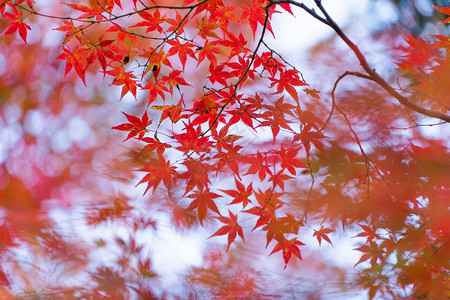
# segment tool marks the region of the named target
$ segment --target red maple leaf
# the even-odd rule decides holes
[[[66,32],[66,36],[65,41],[66,43],[70,41],[73,37],[77,37],[77,38],[81,43],[81,30],[83,26],[82,25],[78,26],[76,26],[74,25],[72,20],[68,21],[69,20],[63,20],[63,22],[65,25],[54,29],[52,30],[57,30],[59,31]]]
[[[264,25],[266,17],[266,9],[265,11],[266,4],[266,0],[253,0],[252,3],[247,6],[242,7],[243,12],[240,19],[248,19],[253,33],[253,38],[255,38],[256,32],[259,24]],[[270,22],[267,22],[267,28],[272,34],[275,37],[271,27]]]
[[[142,54],[141,55],[142,57],[147,58],[147,64],[146,62],[147,68],[143,75],[147,74],[151,69],[153,75],[155,79],[157,79],[162,65],[165,65],[173,69],[173,68],[170,62],[167,57],[167,54],[163,50],[157,51],[153,48],[150,48],[150,49]]]
[[[182,109],[183,99],[183,95],[182,95],[180,100],[177,105],[173,105],[168,107],[164,109],[161,115],[161,120],[160,122],[167,118],[167,117],[171,120],[173,124],[177,123],[180,119],[184,117],[186,115],[181,115]]]
[[[241,56],[238,56],[238,62],[229,62],[228,61],[227,66],[235,70],[229,73],[230,76],[240,78],[244,73],[245,75],[241,81],[240,86],[245,82],[246,82],[247,77],[252,78],[250,79],[255,80],[255,76],[256,72],[253,70],[249,69],[250,63],[250,59],[245,59]]]
[[[34,3],[36,3],[32,0],[17,0],[17,5],[19,5],[25,2],[26,2],[29,7],[32,8]]]
[[[97,21],[104,19],[106,19],[107,18],[101,14],[105,12],[105,8],[102,7],[98,2],[99,1],[89,1],[89,3],[92,7],[76,4],[65,4],[67,5],[73,9],[85,13],[81,15],[76,19],[86,19],[90,18],[95,17]]]
[[[169,79],[165,76],[160,79],[155,78],[155,82],[149,79],[147,80],[147,84],[143,87],[144,89],[149,90],[149,101],[147,107],[153,102],[157,99],[158,95],[162,98],[165,103],[165,92],[169,92],[169,90],[167,86],[166,85],[168,80]]]
[[[210,183],[209,174],[208,172],[210,167],[211,166],[200,160],[190,158],[185,161],[182,164],[187,168],[186,172],[185,172],[180,175],[180,179],[186,179],[186,189],[184,195],[185,195],[195,187],[198,187],[198,189],[203,190]]]
[[[450,7],[438,7],[433,5],[433,7],[442,13],[448,15],[450,15]],[[450,23],[450,17],[441,22],[439,23]]]
[[[299,149],[300,148],[289,149],[291,150],[285,150],[283,146],[281,146],[281,148],[279,152],[278,153],[282,159],[281,164],[281,168],[283,169],[287,169],[292,175],[296,175],[296,168],[308,168],[308,166],[301,161],[297,156]]]
[[[106,75],[106,71],[107,65],[106,57],[112,59],[114,59],[114,53],[107,47],[110,45],[115,41],[113,40],[104,40],[100,38],[99,42],[94,46],[92,48],[97,57],[98,61],[99,61],[105,75]]]
[[[250,164],[250,168],[249,169],[245,175],[254,174],[258,173],[260,181],[264,180],[267,174],[272,175],[272,172],[267,165],[265,161],[265,157],[258,151],[257,152],[256,157],[252,157],[247,159],[246,161]]]
[[[88,67],[92,62],[92,59],[88,56],[89,48],[88,46],[79,47],[77,46],[72,52],[66,48],[63,48],[63,53],[55,58],[58,59],[66,60],[65,73],[64,77],[70,72],[73,67],[86,87],[85,74]]]
[[[169,91],[172,96],[173,94],[173,87],[175,87],[179,90],[180,90],[179,86],[181,85],[192,86],[186,82],[184,78],[179,76],[182,72],[183,71],[178,70],[174,70],[172,71],[171,71],[168,77],[167,83],[169,84]]]
[[[12,7],[13,11],[13,13],[8,12],[4,12],[2,16],[4,18],[7,20],[12,21],[5,29],[2,34],[4,35],[11,34],[16,33],[14,32],[18,31],[20,36],[26,45],[27,45],[27,30],[31,30],[30,26],[23,22],[22,11],[19,11],[16,6],[9,3],[7,4]]]
[[[220,215],[220,213],[213,199],[217,198],[222,196],[215,193],[209,191],[209,187],[204,189],[195,191],[187,197],[194,199],[188,207],[187,209],[190,210],[197,208],[200,222],[202,225],[202,222],[206,216],[208,208],[213,211]]]
[[[186,154],[192,151],[199,153],[204,151],[209,148],[212,144],[207,136],[202,136],[201,126],[197,126],[196,128],[190,123],[187,124],[183,122],[184,124],[184,128],[186,132],[181,134],[175,134],[174,136],[180,144],[180,146],[176,148]]]
[[[205,10],[214,15],[217,8],[223,8],[224,6],[223,0],[210,0],[204,2],[196,8],[196,10],[194,14],[194,16]],[[194,1],[189,1],[185,0],[185,6],[187,2],[191,3]]]
[[[111,66],[113,70],[109,70],[105,73],[112,76],[114,76],[113,83],[112,81],[111,85],[119,85],[117,86],[123,85],[122,87],[121,96],[121,100],[130,90],[133,95],[136,99],[137,91],[137,87],[140,86],[136,79],[135,75],[131,72],[125,72],[123,64],[119,66]]]
[[[285,263],[285,268],[287,267],[287,263],[288,263],[292,255],[292,253],[296,256],[301,260],[302,260],[301,253],[299,247],[300,246],[305,244],[299,241],[295,238],[288,240],[284,238],[283,240],[278,242],[279,243],[275,246],[270,254],[271,255],[277,252],[282,250],[283,252],[283,256]]]
[[[155,151],[160,155],[162,155],[167,148],[171,148],[171,144],[170,146],[169,144],[160,142],[160,141],[150,137],[144,137],[140,140],[147,143],[147,144],[148,145],[144,146],[144,150],[153,151],[157,150]]]
[[[284,193],[284,186],[285,188],[284,181],[294,178],[286,174],[284,174],[284,170],[280,170],[275,174],[270,176],[269,181],[269,182],[272,181],[273,183],[273,188],[276,188],[278,185],[282,190]]]
[[[148,172],[143,178],[138,184],[138,185],[142,183],[147,183],[147,187],[144,193],[145,194],[148,190],[152,188],[155,190],[162,181],[167,188],[168,188],[174,177],[177,174],[175,170],[177,168],[170,165],[170,161],[166,161],[162,155],[159,155],[157,159],[151,159],[146,163],[144,167],[137,171]]]
[[[179,39],[172,39],[174,40],[169,40],[167,43],[172,46],[167,53],[167,57],[177,54],[182,64],[184,70],[186,62],[188,57],[195,57],[194,51],[193,48],[197,46],[196,45],[192,43],[189,42],[181,43]]]
[[[311,143],[319,150],[324,152],[324,148],[323,144],[321,140],[322,139],[327,138],[321,132],[312,130],[312,129],[311,125],[307,124],[309,125],[304,126],[300,134],[296,134],[293,139],[293,142],[300,140],[303,144],[305,148],[307,154],[309,154],[311,148],[310,143]]]
[[[285,10],[291,14],[294,15],[294,14],[291,9],[290,3],[280,3],[279,5]]]
[[[210,63],[213,67],[217,65],[217,60],[216,56],[217,54],[221,54],[222,52],[217,46],[216,48],[217,42],[210,42],[207,40],[204,45],[204,46],[197,50],[196,49],[196,53],[198,53],[198,66],[206,57],[210,62]]]
[[[268,110],[261,115],[266,121],[262,122],[259,126],[270,126],[272,131],[273,139],[273,143],[275,143],[275,140],[280,130],[280,127],[292,132],[292,130],[288,124],[293,122],[286,119],[286,115],[293,115],[292,110],[296,107],[284,101],[284,96],[282,96],[276,101],[275,101],[274,105],[263,105]]]
[[[224,70],[225,65],[220,65],[216,67],[212,66],[214,65],[212,63],[209,68],[209,73],[212,75],[208,76],[208,78],[213,85],[216,81],[217,82],[225,86],[227,86],[228,85],[226,81],[226,79],[230,77],[229,72],[225,71]]]
[[[65,4],[73,9],[78,11],[85,12],[77,19],[89,19],[95,17],[97,21],[108,18],[101,14],[111,12],[117,4],[121,10],[122,8],[120,0],[105,0],[101,1],[97,0],[91,0],[87,2],[89,2],[89,6],[74,4]]]
[[[261,191],[259,192],[254,191],[255,197],[259,205],[247,210],[243,211],[243,212],[259,216],[259,218],[256,223],[252,231],[259,227],[269,223],[272,219],[276,218],[275,212],[278,208],[282,207],[284,203],[278,199],[281,195],[281,193],[274,193],[272,189],[269,189],[264,192]]]
[[[222,128],[218,134],[216,128],[211,128],[212,136],[217,142],[215,146],[215,148],[219,150],[218,151],[222,152],[222,148],[223,148],[229,151],[232,151],[233,147],[233,143],[243,137],[241,136],[229,134],[228,135],[229,126],[227,125]]]
[[[322,225],[321,227],[318,231],[314,230],[313,236],[317,236],[316,237],[318,241],[319,245],[321,245],[321,242],[322,238],[328,242],[332,245],[332,243],[327,235],[328,234],[332,232],[334,232],[334,230],[328,228],[324,228]]]
[[[228,211],[230,217],[226,217],[222,216],[216,217],[219,221],[227,225],[224,226],[217,230],[214,234],[209,237],[210,238],[214,236],[219,236],[228,234],[228,244],[226,252],[227,251],[228,251],[231,244],[235,239],[237,234],[241,237],[244,242],[243,228],[237,223],[237,216],[232,213]]]
[[[360,233],[354,237],[367,237],[366,243],[368,242],[372,242],[374,238],[378,239],[381,237],[376,233],[376,229],[372,229],[372,228],[366,225],[358,224],[364,231],[365,232]]]
[[[186,20],[177,12],[176,11],[176,15],[175,19],[171,18],[169,18],[165,21],[172,26],[168,28],[166,32],[172,32],[176,31],[176,34],[180,36],[183,32],[183,28]],[[168,43],[171,41],[167,41]]]
[[[220,151],[219,153],[214,156],[214,159],[219,159],[216,170],[219,171],[223,170],[222,168],[227,166],[239,179],[241,179],[239,169],[239,165],[238,161],[240,160],[240,156],[239,151],[244,147],[237,145],[233,146],[229,146],[231,147],[227,148],[227,152]]]
[[[211,19],[215,20],[215,22],[219,23],[223,33],[226,34],[230,31],[228,30],[230,22],[234,22],[238,24],[242,23],[241,22],[240,19],[236,13],[236,11],[240,11],[238,7],[228,6],[225,7],[221,6],[216,6],[215,9],[214,13],[211,12]],[[213,1],[207,1],[209,2],[207,3],[211,2]]]
[[[434,58],[438,52],[433,45],[427,43],[424,39],[420,38],[417,39],[411,36],[405,34],[405,41],[410,45],[406,49],[407,54],[403,56],[404,60],[399,63],[395,63],[399,66],[398,70],[402,70],[405,74],[409,72],[414,71],[414,68],[423,68],[428,66],[432,63]]]
[[[137,134],[139,140],[143,138],[146,132],[148,132],[149,131],[145,128],[151,124],[152,124],[153,120],[149,120],[147,115],[147,111],[145,111],[141,119],[138,118],[134,116],[126,114],[127,113],[122,112],[126,117],[130,123],[125,123],[111,128],[114,129],[124,131],[130,131],[127,137],[124,141],[124,142],[129,139],[136,136]]]
[[[353,249],[364,253],[359,260],[355,265],[356,266],[361,263],[365,261],[370,259],[370,262],[373,266],[378,260],[382,261],[384,260],[384,256],[385,250],[378,245],[374,242],[370,242],[369,245],[362,245],[361,247]]]
[[[162,17],[158,9],[156,9],[153,15],[147,11],[143,11],[139,12],[139,16],[143,18],[145,21],[138,22],[138,23],[132,26],[130,26],[130,28],[135,27],[147,27],[145,34],[146,33],[157,30],[160,34],[163,30],[163,28],[159,25],[166,21],[165,15],[163,16]]]
[[[219,29],[219,24],[213,20],[205,18],[207,16],[203,17],[199,24],[198,23],[197,27],[199,30],[198,35],[205,39],[207,41],[208,37],[219,38],[215,31],[218,27]]]
[[[286,213],[286,217],[279,218],[275,217],[276,218],[271,218],[269,222],[260,230],[267,231],[266,236],[267,241],[266,248],[273,239],[281,242],[284,238],[284,234],[290,233],[294,234],[298,234],[299,228],[301,226],[303,226],[302,222],[296,220],[294,216],[290,214]]]
[[[253,194],[252,182],[246,189],[244,185],[235,178],[235,182],[237,189],[238,190],[219,190],[234,198],[229,204],[229,205],[242,203],[243,204],[243,208],[245,208],[249,202],[251,203],[250,199],[249,201],[249,196]]]
[[[296,71],[292,69],[286,71],[282,71],[279,79],[273,78],[269,78],[272,82],[270,86],[271,87],[277,86],[277,92],[273,94],[278,94],[283,92],[285,90],[295,99],[298,104],[299,102],[298,94],[294,86],[303,86],[307,85],[306,83],[301,80],[299,76],[297,71]]]
[[[285,65],[273,58],[271,52],[264,52],[260,56],[256,56],[253,66],[254,66],[254,70],[261,66],[270,73],[271,77],[274,78],[278,71],[282,71],[285,66]]]
[[[304,88],[306,89],[303,89],[304,92],[312,97],[316,99],[320,99],[320,95],[318,94],[321,92],[314,89]]]
[[[246,46],[248,42],[244,37],[242,31],[237,38],[231,31],[226,31],[226,36],[229,38],[222,41],[223,45],[228,47],[231,48],[231,56],[237,55],[243,52],[248,52],[249,50]]]
[[[137,44],[137,37],[134,35],[130,33],[121,26],[116,23],[112,22],[111,21],[112,26],[104,32],[118,32],[117,35],[119,41],[123,42],[127,37],[131,42],[135,47]]]

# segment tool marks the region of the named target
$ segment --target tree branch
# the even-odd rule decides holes
[[[323,6],[320,0],[315,0],[316,4],[326,18],[328,24],[339,36],[352,50],[355,54],[360,63],[363,68],[373,81],[377,83],[380,86],[392,96],[397,99],[400,103],[417,112],[427,116],[435,118],[440,119],[446,122],[450,122],[450,116],[445,114],[438,111],[427,109],[415,103],[410,101],[409,98],[404,96],[400,94],[379,75],[375,70],[370,67],[367,61],[364,56],[359,49],[347,36],[342,30],[334,21],[327,12]]]
[[[315,10],[308,7],[303,3],[299,3],[292,0],[269,0],[270,4],[268,5],[270,6],[278,4],[283,4],[288,3],[303,9],[304,10],[313,17],[323,23],[329,26],[330,26],[329,21],[316,13]]]
[[[287,3],[298,7],[304,10],[316,19],[332,28],[338,35],[349,47],[354,53],[363,68],[369,76],[371,80],[375,82],[398,101],[403,105],[423,115],[430,117],[439,119],[450,123],[450,115],[445,114],[438,111],[427,109],[413,102],[409,98],[402,95],[398,92],[377,73],[375,69],[371,68],[365,57],[359,49],[356,44],[355,45],[331,17],[322,5],[321,0],[314,0],[315,3],[325,17],[324,18],[316,13],[314,9],[308,7],[304,4],[291,0],[270,0],[270,5],[282,4]]]

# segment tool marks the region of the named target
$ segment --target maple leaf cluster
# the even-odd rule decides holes
[[[61,18],[40,13],[32,1],[3,1],[0,5],[1,15],[8,23],[3,35],[18,33],[26,45],[30,25],[25,23],[30,16],[60,19],[63,25],[54,29],[65,34],[62,53],[56,58],[65,62],[64,77],[76,74],[87,87],[90,77],[100,73],[111,85],[121,88],[119,100],[129,96],[144,104],[139,116],[123,112],[127,122],[112,128],[128,133],[124,141],[133,141],[148,155],[138,171],[144,173],[139,183],[145,185],[145,193],[166,191],[172,197],[179,197],[177,203],[187,203],[181,211],[194,215],[201,226],[214,219],[223,224],[210,237],[227,236],[227,252],[238,235],[244,242],[247,229],[262,231],[266,237],[266,247],[273,245],[270,255],[281,252],[285,268],[293,257],[302,258],[303,236],[308,233],[317,239],[319,246],[325,241],[332,246],[332,235],[338,227],[355,229],[359,232],[354,238],[368,238],[356,250],[363,253],[356,265],[371,263],[359,281],[369,289],[370,296],[391,291],[367,282],[382,281],[387,271],[398,274],[397,281],[405,288],[413,283],[416,294],[423,294],[434,279],[443,282],[448,279],[449,243],[448,208],[448,174],[436,165],[450,160],[444,141],[434,142],[423,139],[420,145],[412,143],[392,152],[381,147],[366,150],[354,127],[336,99],[336,87],[345,76],[355,76],[375,83],[400,103],[417,112],[448,122],[450,66],[449,59],[449,36],[435,35],[432,42],[406,35],[405,54],[397,64],[410,84],[411,97],[403,96],[370,67],[362,54],[325,11],[320,1],[314,1],[321,14],[299,2],[257,0],[243,2],[227,0],[139,1],[102,0],[65,4],[71,16]],[[335,31],[353,51],[366,73],[348,71],[339,77],[328,100],[311,87],[300,72],[264,40],[267,34],[276,35],[271,23],[272,16],[284,10],[291,14],[294,4]],[[335,138],[331,125],[335,112],[339,112],[353,146],[345,145]],[[297,207],[288,192],[295,183],[302,180],[309,184],[298,194]],[[318,118],[309,111],[309,107],[330,108]],[[99,270],[98,278],[118,276],[112,269]],[[251,136],[270,131],[269,140],[252,140]],[[428,296],[445,295],[445,289],[435,288]],[[173,218],[180,221],[180,206],[174,206]],[[236,135],[235,128],[248,128],[248,134]],[[116,211],[127,210],[127,206],[117,200]],[[423,272],[431,275],[428,281],[417,278]],[[140,262],[139,269],[148,269],[149,261]],[[134,242],[128,246],[138,253],[141,249]],[[106,219],[111,210],[104,209],[101,218]],[[450,8],[436,8],[447,15]],[[231,188],[224,186],[232,178]]]
[[[447,86],[450,79],[449,54],[448,56],[449,41],[448,37],[444,35],[432,35],[432,42],[427,42],[422,38],[416,38],[406,35],[405,39],[409,47],[406,48],[406,54],[402,57],[402,61],[398,63],[398,70],[402,71],[405,76],[411,81],[411,88],[423,99],[430,103],[432,108],[439,110],[445,113],[450,110],[450,95]]]
[[[242,10],[224,1],[185,1],[182,6],[165,7],[157,4],[147,7],[135,2],[134,9],[127,13],[118,1],[110,1],[103,6],[93,3],[88,6],[80,4],[68,6],[82,15],[63,21],[65,25],[55,29],[66,33],[64,52],[58,58],[66,61],[66,77],[73,69],[86,86],[86,73],[97,61],[103,74],[113,77],[112,85],[122,86],[121,99],[129,92],[137,99],[138,92],[148,92],[147,108],[162,112],[156,129],[150,129],[153,122],[145,111],[141,119],[124,112],[128,122],[112,128],[128,132],[127,140],[135,138],[144,144],[144,148],[157,154],[141,171],[146,173],[140,183],[147,184],[146,191],[156,190],[161,182],[168,189],[185,181],[184,199],[192,199],[187,209],[197,211],[200,222],[214,214],[219,221],[226,224],[216,235],[229,234],[229,247],[237,232],[244,239],[242,230],[237,222],[237,215],[230,212],[230,219],[223,217],[216,203],[219,199],[234,196],[230,204],[247,206],[256,201],[260,204],[241,212],[256,215],[258,226],[287,221],[280,211],[284,203],[276,198],[284,191],[286,181],[292,179],[299,169],[309,168],[298,151],[305,145],[305,149],[310,150],[310,142],[320,146],[320,140],[325,138],[316,124],[307,124],[302,120],[298,88],[307,85],[299,72],[283,62],[280,56],[266,45],[266,51],[251,50],[249,40],[244,36],[263,34],[266,29],[273,33],[270,24],[271,15],[277,11],[265,1],[255,1],[244,6]],[[243,153],[243,147],[237,143],[241,137],[230,133],[232,126],[244,124],[254,131],[267,127],[273,134],[273,148],[257,153]],[[234,174],[237,188],[243,187],[243,176],[250,177],[257,173],[262,186],[272,186],[261,189],[247,189],[245,197],[237,195],[231,189],[221,195],[212,191],[213,183],[212,178],[227,177],[230,171]],[[203,95],[189,102],[183,101],[182,88],[194,86],[184,74],[189,62],[189,67],[196,63],[198,69],[206,66],[209,74],[203,87]],[[289,221],[296,230],[283,232],[281,227],[274,235],[277,245],[276,252],[283,247],[285,264],[290,260],[290,250],[301,259],[298,245],[303,244],[294,237],[286,237],[298,234],[298,224],[302,223],[290,214]],[[267,81],[268,92],[279,97],[274,102],[264,100],[262,95],[249,93],[242,85]],[[165,129],[161,124],[169,120],[174,124],[182,120],[182,131],[162,134],[173,138],[164,140],[159,132]],[[121,11],[122,15],[132,15],[140,21],[128,26],[120,16],[108,22],[107,12]],[[168,160],[165,153],[167,149],[179,151],[185,158],[175,164]],[[104,26],[103,32],[93,43],[89,30],[92,25]],[[281,131],[295,135],[291,142],[275,143]],[[291,123],[301,124],[300,130],[291,129]],[[240,31],[230,30],[233,26],[242,26]],[[153,138],[149,136],[150,131],[155,133]],[[284,4],[282,8],[289,9],[289,5]],[[163,105],[151,105],[158,101]],[[270,226],[260,229],[269,231]],[[305,97],[310,92],[305,89]],[[247,168],[246,174],[240,173]],[[284,95],[285,90],[290,98]]]

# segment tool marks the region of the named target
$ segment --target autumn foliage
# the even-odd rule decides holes
[[[136,101],[134,108],[124,105],[122,121],[113,120],[112,130],[100,133],[118,139],[89,149],[80,143],[72,155],[83,162],[76,171],[68,165],[59,171],[60,181],[47,174],[30,192],[25,181],[9,167],[2,164],[0,192],[1,206],[7,212],[0,229],[1,251],[12,253],[27,243],[30,248],[53,239],[54,259],[79,259],[83,269],[90,263],[81,258],[84,249],[74,250],[50,223],[40,223],[46,214],[46,201],[65,197],[71,182],[77,179],[82,190],[95,183],[84,178],[83,169],[90,169],[90,156],[105,164],[116,164],[106,176],[112,181],[130,183],[137,175],[139,187],[143,186],[146,212],[121,193],[86,202],[86,226],[95,227],[115,219],[133,233],[157,227],[157,222],[150,217],[153,205],[168,214],[174,227],[184,230],[198,224],[212,230],[209,239],[225,235],[227,252],[232,252],[234,244],[252,239],[252,248],[269,249],[266,254],[282,257],[284,268],[302,266],[303,247],[339,244],[337,232],[354,237],[357,242],[355,268],[359,271],[355,281],[368,292],[369,297],[435,299],[449,298],[450,226],[450,161],[448,135],[433,139],[420,130],[427,125],[447,130],[450,119],[450,36],[442,34],[420,37],[397,34],[405,41],[397,50],[395,79],[375,69],[357,45],[334,20],[320,0],[314,1],[314,8],[298,1],[258,0],[247,1],[231,0],[138,1],[102,0],[78,1],[42,8],[37,1],[5,1],[0,3],[2,37],[17,49],[38,47],[30,39],[42,22],[64,35],[57,53],[50,51],[54,66],[63,65],[58,82],[61,95],[73,98],[71,106],[81,110],[94,103],[83,102],[82,96],[73,94],[103,80],[110,86],[105,97],[117,102]],[[294,8],[304,11],[317,22],[327,26],[347,47],[344,54],[352,63],[328,66],[341,73],[328,86],[301,73],[300,69],[268,41],[278,35],[272,20],[276,14],[295,15]],[[118,299],[131,297],[152,298],[158,294],[141,283],[157,275],[151,271],[151,263],[134,235],[127,240],[116,238],[113,242],[124,254],[115,262],[119,269],[100,267],[89,273],[97,284],[93,287],[55,287],[58,296]],[[265,296],[252,287],[251,273],[241,274],[235,287],[211,287],[208,293],[219,299]],[[2,266],[0,277],[3,294],[11,296],[20,277],[14,267]],[[16,221],[30,213],[40,229],[32,235],[28,225]],[[227,265],[209,257],[209,272],[218,272]],[[98,185],[90,190],[90,200],[102,195],[108,188]],[[65,110],[61,104],[47,101],[48,109],[58,114]],[[127,160],[118,154],[121,140],[130,150]],[[433,7],[444,15],[450,15],[450,7]],[[54,205],[59,208],[77,204],[72,200]],[[207,285],[198,272],[191,280]],[[107,123],[106,112],[93,123]],[[24,145],[31,146],[36,138],[29,137]],[[51,192],[56,185],[61,187],[60,195]],[[103,151],[110,161],[94,155]],[[34,68],[38,61],[31,61],[25,68]],[[102,247],[106,241],[97,241],[96,247]],[[253,236],[260,234],[263,242]],[[328,55],[317,50],[316,55]],[[63,152],[48,154],[62,156]]]

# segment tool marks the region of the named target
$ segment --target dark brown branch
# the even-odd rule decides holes
[[[303,9],[313,17],[323,23],[331,27],[345,43],[349,46],[356,56],[362,67],[370,77],[370,80],[375,82],[403,105],[423,115],[430,117],[439,119],[450,123],[450,116],[441,112],[425,108],[413,102],[407,97],[403,96],[388,83],[372,68],[370,66],[365,57],[359,49],[356,44],[354,44],[331,17],[322,5],[321,0],[315,0],[315,3],[325,17],[324,18],[316,13],[315,10],[308,7],[304,4],[291,0],[270,0],[270,5],[288,3]]]
[[[291,0],[269,0],[270,4],[270,6],[278,4],[283,4],[287,3],[301,8],[304,10],[313,17],[323,23],[329,26],[330,26],[329,21],[316,13],[315,10],[308,7],[303,3],[299,3]]]
[[[338,112],[343,116],[346,122],[356,141],[362,155],[365,161],[367,173],[365,178],[370,179],[368,173],[370,165],[370,161],[373,165],[373,167],[380,177],[383,178],[382,174],[376,166],[374,162],[368,157],[363,148],[360,140],[356,132],[354,131],[346,113],[339,108],[336,103],[335,94],[336,90],[338,86],[339,82],[347,76],[354,76],[370,80],[374,80],[370,76],[357,72],[350,72],[348,71],[343,74],[335,81],[331,94],[333,107],[335,107]]]
[[[329,15],[323,6],[320,0],[315,0],[315,2],[318,7],[325,16],[330,26],[339,36],[352,50],[355,54],[361,65],[366,72],[371,78],[375,82],[380,86],[392,96],[397,99],[400,103],[417,112],[427,116],[440,119],[447,122],[450,122],[450,116],[443,113],[425,108],[412,102],[406,97],[400,94],[390,85],[373,69],[369,65],[367,61],[364,56],[359,49],[347,36],[342,30],[334,21]]]

